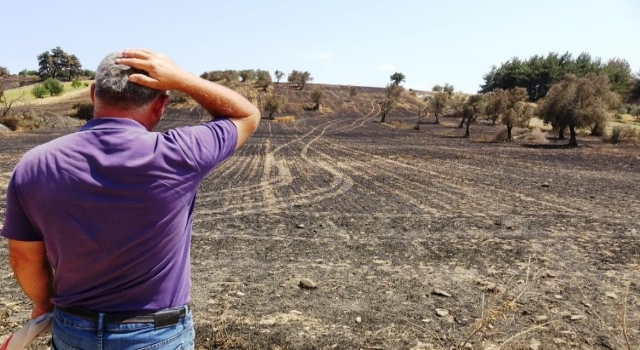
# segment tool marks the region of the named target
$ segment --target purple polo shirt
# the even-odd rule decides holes
[[[1,236],[22,241],[44,241],[49,259],[54,269],[54,304],[61,307],[78,306],[102,312],[157,310],[186,304],[190,299],[190,266],[189,259],[192,218],[197,188],[202,179],[233,152],[237,141],[237,129],[229,119],[220,119],[196,126],[174,129],[163,133],[149,132],[136,121],[119,118],[101,118],[89,121],[80,131],[59,138],[28,151],[17,164],[7,192],[6,216]]]

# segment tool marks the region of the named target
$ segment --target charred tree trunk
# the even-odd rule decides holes
[[[579,145],[577,143],[575,127],[574,125],[570,125],[569,127],[570,133],[570,138],[569,145],[571,146],[575,146]]]
[[[558,135],[558,139],[561,140],[565,140],[565,134],[564,136],[565,128],[567,127],[562,126],[560,127],[559,128]]]
[[[508,142],[513,141],[512,130],[513,126],[511,125],[507,125],[507,140],[510,141]]]
[[[467,122],[466,125],[466,130],[464,138],[470,138],[470,129],[469,131],[470,126],[470,122]]]
[[[439,124],[439,117],[438,113],[434,113],[434,115],[436,119],[435,124]]]
[[[458,124],[458,128],[462,128],[465,122],[466,118],[467,117],[463,117],[459,125]]]

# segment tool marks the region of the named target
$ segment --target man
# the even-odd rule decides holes
[[[26,153],[17,165],[9,185],[5,220],[1,235],[8,238],[10,263],[20,286],[34,304],[32,319],[54,310],[52,322],[52,345],[54,349],[88,349],[193,348],[194,332],[188,305],[190,298],[190,269],[189,258],[192,218],[197,187],[203,178],[244,143],[257,128],[261,114],[250,102],[231,90],[188,73],[164,56],[148,50],[126,50],[107,56],[99,65],[90,95],[94,104],[94,118],[78,131],[37,147]],[[175,129],[162,133],[151,132],[160,120],[168,99],[167,90],[177,90],[188,94],[214,117],[212,121],[196,126]]]

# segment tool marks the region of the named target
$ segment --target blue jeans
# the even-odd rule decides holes
[[[186,316],[180,318],[179,322],[174,325],[161,328],[156,328],[153,323],[120,323],[104,324],[104,314],[100,314],[97,322],[85,319],[60,310],[56,309],[52,321],[52,350],[82,350],[139,349],[146,350],[151,349],[155,350],[172,349],[194,349],[194,343],[195,337],[191,312],[187,310]]]

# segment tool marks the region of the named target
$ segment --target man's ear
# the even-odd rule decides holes
[[[95,104],[95,87],[96,89],[95,83],[92,83],[90,89],[90,97],[93,104]]]
[[[161,117],[164,111],[165,106],[168,102],[169,96],[166,94],[161,94],[156,100],[153,107],[153,112],[159,117]]]

